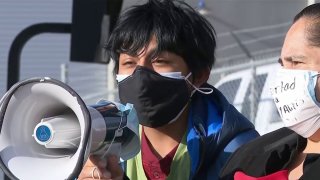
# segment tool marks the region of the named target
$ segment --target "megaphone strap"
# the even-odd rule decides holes
[[[104,153],[101,157],[101,158],[105,158],[105,157],[109,152],[111,148],[110,148],[113,144],[115,140],[115,139],[118,135],[116,134],[119,133],[120,129],[121,131],[123,127],[121,127],[123,119],[124,116],[122,114],[121,119],[121,120],[119,124],[117,129],[115,131],[114,135],[110,144],[106,151]],[[124,113],[123,111],[122,113]]]

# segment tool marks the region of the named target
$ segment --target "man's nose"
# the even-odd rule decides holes
[[[141,58],[137,64],[138,66],[142,66],[148,68],[152,70],[154,70],[152,64],[151,60],[146,60],[148,59]]]

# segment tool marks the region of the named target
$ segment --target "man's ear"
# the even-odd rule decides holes
[[[210,73],[210,68],[207,68],[202,70],[196,74],[193,80],[193,84],[197,87],[199,87],[208,81]]]

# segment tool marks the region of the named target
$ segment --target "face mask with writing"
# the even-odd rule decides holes
[[[274,101],[277,107],[279,113],[286,127],[294,131],[298,134],[306,138],[307,138],[314,134],[320,127],[320,103],[317,102],[315,92],[315,88],[317,80],[319,73],[315,71],[304,70],[300,70],[280,69],[277,74],[275,82],[270,88]]]

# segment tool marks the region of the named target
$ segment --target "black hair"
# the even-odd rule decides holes
[[[306,7],[294,17],[294,22],[302,18],[306,18],[310,20],[307,28],[306,29],[307,34],[307,38],[309,42],[312,46],[315,46],[320,47],[320,3],[316,3]]]
[[[173,0],[149,0],[148,2],[142,5],[136,5],[124,11],[120,16],[114,29],[110,36],[105,48],[115,62],[115,73],[119,72],[118,71],[120,53],[125,53],[131,55],[138,55],[138,52],[147,46],[153,36],[155,36],[158,44],[154,56],[163,51],[168,51],[176,54],[182,57],[188,66],[192,73],[196,74],[205,68],[207,69],[211,69],[215,60],[215,47],[216,49],[215,30],[211,24],[195,10],[183,1]]]

